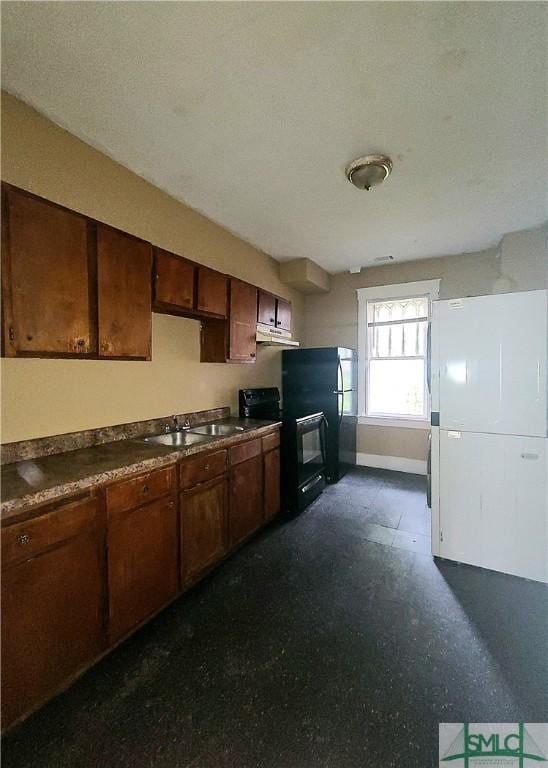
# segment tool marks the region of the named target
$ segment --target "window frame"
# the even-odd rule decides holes
[[[431,404],[427,386],[427,365],[425,365],[425,392],[427,393],[426,414],[416,417],[412,416],[378,415],[371,416],[367,414],[367,393],[369,373],[368,332],[367,304],[377,301],[384,301],[423,297],[428,298],[428,311],[429,325],[432,320],[432,301],[439,298],[440,279],[430,280],[370,287],[357,289],[358,309],[358,418],[359,424],[367,424],[375,426],[391,426],[424,429],[429,427]]]

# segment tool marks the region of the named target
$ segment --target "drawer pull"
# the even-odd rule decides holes
[[[29,543],[30,541],[30,536],[26,533],[22,533],[17,537],[17,541],[18,545],[23,546]]]
[[[145,494],[149,492],[149,486],[145,484],[143,487],[143,493],[145,493]]]
[[[209,462],[208,464],[205,464],[204,469],[206,471],[208,471],[210,468]]]

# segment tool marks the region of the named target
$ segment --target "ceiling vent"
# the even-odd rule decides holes
[[[387,256],[382,256],[376,257],[373,261],[378,264],[387,263],[394,261],[394,257],[393,255],[389,255]]]
[[[392,170],[392,161],[388,156],[379,154],[373,154],[358,158],[350,163],[345,170],[346,177],[354,186],[361,190],[370,190],[371,187],[381,184],[390,174]]]

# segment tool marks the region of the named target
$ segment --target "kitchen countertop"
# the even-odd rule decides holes
[[[181,447],[174,447],[144,442],[139,438],[125,439],[4,465],[1,469],[1,496],[0,517],[3,525],[21,520],[37,506],[65,496],[73,495],[104,483],[122,479],[133,474],[170,465],[185,457],[214,449],[225,448],[249,438],[253,435],[260,436],[280,426],[281,422],[250,419],[229,418],[221,420],[223,423],[244,427],[244,433],[222,437],[211,437],[197,444]]]

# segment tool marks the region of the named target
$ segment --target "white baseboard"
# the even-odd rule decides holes
[[[426,460],[418,460],[401,457],[389,456],[361,453],[357,453],[357,465],[364,466],[423,475],[426,475],[427,465]]]

